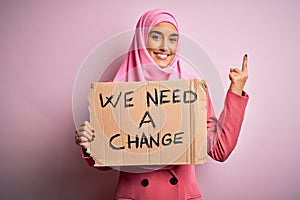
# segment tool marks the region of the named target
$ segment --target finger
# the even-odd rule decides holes
[[[83,148],[87,150],[90,146],[90,143],[84,142],[78,144]]]
[[[93,128],[88,121],[84,121],[82,125],[80,126],[85,126],[89,128],[91,130],[95,130]]]
[[[95,137],[92,135],[94,135],[94,131],[89,129],[87,126],[81,126],[78,130],[78,132],[87,132],[91,137]]]
[[[79,136],[77,137],[84,137],[88,139],[90,141],[92,141],[93,140],[95,136],[91,136],[88,132],[84,131],[79,131],[77,135]]]
[[[237,75],[237,73],[233,72],[232,71],[229,75],[229,79],[232,81],[236,79]]]
[[[232,71],[234,73],[240,73],[242,71],[238,68],[233,68]]]
[[[79,145],[80,142],[77,136],[75,136],[75,143]]]
[[[94,137],[90,136],[87,132],[81,131],[83,132],[79,132],[77,136],[79,138],[84,137],[82,138],[86,138],[86,140],[91,141],[95,140],[94,139]]]
[[[90,124],[88,121],[84,121],[82,125],[80,126],[83,127],[87,127],[90,131],[90,133],[91,131],[93,135],[94,133],[94,129]]]
[[[247,61],[248,57],[246,53],[243,58],[242,69],[243,72],[247,72],[248,70]]]
[[[79,145],[82,143],[91,143],[86,139],[88,138],[82,138],[84,137],[81,138],[77,136],[75,138],[75,143]]]
[[[81,136],[79,138],[78,136],[78,141],[81,142],[89,142],[93,141],[93,137],[90,141],[88,138]]]

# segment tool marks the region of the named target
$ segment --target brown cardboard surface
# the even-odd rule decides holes
[[[181,80],[167,81],[139,82],[101,83],[95,82],[91,84],[91,89],[88,95],[90,119],[91,126],[95,129],[95,140],[91,143],[90,147],[87,151],[95,161],[95,166],[121,166],[144,165],[197,164],[205,163],[207,159],[207,133],[206,86],[205,81],[197,79],[179,79]]]

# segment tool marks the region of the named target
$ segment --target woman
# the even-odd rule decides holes
[[[125,60],[120,67],[113,81],[142,81],[167,80],[184,78],[188,77],[182,73],[178,55],[179,29],[175,18],[169,13],[160,9],[148,11],[142,15],[138,22],[132,44]],[[120,176],[116,194],[116,199],[173,199],[201,199],[201,196],[196,179],[194,165],[178,165],[174,166],[168,166],[158,170],[142,173],[138,173],[120,172]],[[207,106],[208,154],[215,160],[222,162],[226,160],[236,145],[248,99],[248,95],[243,90],[248,76],[247,69],[247,55],[245,55],[243,60],[242,69],[234,68],[230,70],[229,76],[231,83],[226,96],[224,107],[219,119],[215,117],[208,91],[207,92]],[[75,140],[77,144],[86,149],[94,138],[93,129],[88,122],[84,122],[76,132]],[[84,157],[90,165],[93,165],[93,161],[86,153]],[[110,168],[100,168],[98,169],[105,170]]]

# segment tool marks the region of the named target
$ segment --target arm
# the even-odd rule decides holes
[[[208,154],[215,160],[223,162],[227,159],[235,147],[237,143],[241,127],[244,117],[245,110],[249,97],[245,92],[243,97],[228,90],[227,94],[225,99],[224,108],[220,115],[219,119],[216,118],[213,109],[210,97],[207,90],[207,127],[208,135],[207,139],[208,145]]]
[[[207,118],[208,140],[208,154],[214,159],[220,161],[225,161],[229,156],[235,147],[236,146],[241,127],[244,117],[245,110],[248,100],[248,96],[243,90],[246,82],[248,78],[248,69],[247,60],[248,58],[246,54],[243,58],[242,69],[234,68],[230,68],[229,78],[231,82],[230,86],[225,99],[224,108],[218,120],[217,117],[216,119],[213,109],[210,97],[207,90]]]

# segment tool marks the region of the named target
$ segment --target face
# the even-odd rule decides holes
[[[175,26],[172,24],[168,22],[161,22],[153,27],[150,31],[148,35],[147,44],[147,50],[150,55],[153,59],[155,63],[159,65],[162,68],[168,67],[171,63],[175,57],[178,43],[178,32]]]

